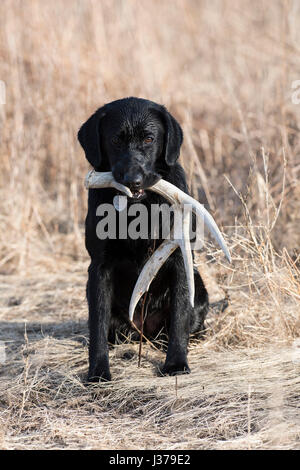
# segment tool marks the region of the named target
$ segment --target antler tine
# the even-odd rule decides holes
[[[184,192],[172,184],[164,180],[160,180],[154,185],[150,189],[155,192],[161,195],[167,199],[173,204],[185,205],[189,204],[192,206],[193,210],[205,223],[224,253],[229,262],[231,262],[231,257],[229,251],[227,247],[224,239],[216,223],[213,218],[207,210],[200,203]]]
[[[116,182],[111,172],[95,172],[95,170],[91,170],[87,175],[85,179],[85,186],[87,189],[102,188],[111,187],[116,189],[126,194],[127,196],[132,197],[132,193],[129,188],[121,184]]]
[[[172,253],[179,247],[180,247],[183,257],[190,297],[190,302],[193,308],[194,306],[194,274],[192,253],[191,251],[189,235],[190,217],[190,211],[185,211],[183,217],[183,223],[181,237],[182,238],[174,239],[174,226],[169,234],[169,238],[165,239],[148,260],[144,266],[137,280],[131,299],[129,309],[129,317],[132,322],[136,305],[144,293],[148,291],[151,283],[160,269]],[[181,218],[181,207],[174,210],[174,220],[176,220],[175,210]]]
[[[152,281],[155,277],[161,267],[166,261],[171,254],[177,249],[179,245],[178,242],[173,239],[165,239],[148,260],[144,266],[139,276],[134,288],[131,298],[129,309],[129,317],[132,322],[133,319],[135,308],[139,300],[145,292],[149,290],[150,285]]]
[[[194,307],[194,297],[195,293],[194,278],[194,273],[192,252],[190,242],[190,231],[191,210],[183,210],[182,238],[180,240],[180,246],[183,257],[187,279],[189,289],[190,301],[192,307]]]

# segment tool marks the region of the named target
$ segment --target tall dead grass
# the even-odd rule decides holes
[[[55,269],[58,256],[83,256],[81,232],[86,206],[86,196],[82,182],[87,166],[76,139],[76,133],[81,123],[101,104],[117,98],[133,95],[145,97],[166,104],[183,125],[186,136],[182,160],[195,193],[202,186],[219,222],[226,226],[245,225],[241,202],[224,177],[226,174],[237,191],[245,196],[253,221],[265,224],[265,210],[277,207],[281,199],[285,152],[286,158],[286,182],[280,215],[272,233],[272,243],[280,250],[285,246],[292,256],[299,246],[298,214],[299,202],[299,145],[298,130],[299,108],[291,102],[291,83],[298,75],[299,13],[296,1],[273,2],[271,9],[266,2],[204,1],[96,1],[92,0],[47,2],[28,1],[25,8],[20,0],[5,1],[1,1],[1,50],[0,77],[6,84],[7,103],[1,107],[1,269],[5,272],[38,268]],[[261,150],[262,146],[268,159],[268,208],[265,203],[265,178]]]
[[[86,194],[82,181],[88,168],[76,138],[78,127],[96,108],[109,101],[126,96],[140,96],[165,104],[184,127],[185,137],[181,158],[193,194],[202,202],[208,202],[213,215],[224,231],[233,256],[233,264],[228,266],[209,239],[205,250],[199,257],[199,267],[204,277],[217,279],[219,291],[229,294],[230,306],[222,315],[209,315],[205,342],[192,344],[200,354],[220,354],[220,361],[237,365],[236,376],[249,368],[249,375],[259,362],[259,351],[248,365],[240,349],[273,347],[283,351],[292,346],[300,331],[299,309],[300,299],[299,249],[300,169],[300,106],[292,103],[292,81],[299,79],[300,7],[296,0],[272,1],[250,0],[74,0],[40,1],[2,0],[0,7],[0,79],[6,83],[6,105],[0,105],[0,225],[1,319],[12,326],[25,316],[28,322],[61,321],[85,318],[84,273],[88,263],[83,241]],[[8,407],[5,413],[10,446],[32,448],[31,437],[47,447],[81,445],[66,436],[72,427],[66,414],[108,412],[104,394],[102,408],[95,404],[83,411],[91,399],[88,391],[83,394],[76,368],[68,372],[59,366],[74,354],[76,347],[62,336],[44,349],[46,339],[29,337],[28,354],[47,354],[27,370],[19,345],[8,363],[5,402]],[[145,383],[137,386],[142,396],[146,387],[150,405],[138,408],[142,416],[139,429],[147,428],[152,446],[188,446],[176,433],[168,440],[168,434],[174,425],[184,430],[185,407],[192,423],[207,422],[206,432],[195,434],[195,426],[185,428],[192,447],[273,446],[289,447],[290,440],[280,444],[280,419],[274,421],[274,434],[269,435],[266,415],[259,412],[261,404],[247,387],[236,396],[226,381],[201,403],[190,401],[191,382],[187,380],[184,395],[187,405],[173,415],[159,414],[170,398],[152,393],[150,371]],[[65,400],[54,420],[36,404],[44,397],[52,404],[61,396]],[[299,396],[299,385],[288,365],[286,379],[291,389],[283,400]],[[78,269],[84,274],[74,289],[65,292],[61,273],[71,278]],[[233,415],[220,397],[222,385],[227,391],[225,395],[243,403],[242,408],[233,404]],[[116,384],[111,396],[118,410],[127,402]],[[257,407],[257,426],[250,423],[247,413],[252,399]],[[100,446],[93,438],[85,415],[86,445]],[[284,378],[286,361],[283,353],[274,356]],[[110,446],[119,431],[110,436],[109,423],[103,446]],[[1,340],[14,342],[12,330],[4,328]],[[11,369],[20,366],[20,375],[12,382]],[[38,431],[39,423],[50,431],[51,439]],[[151,434],[154,423],[161,432],[160,439]],[[258,427],[261,433],[257,443],[251,433]],[[60,434],[62,421],[69,428],[62,438]],[[265,388],[264,401],[271,390],[269,381]],[[151,407],[156,399],[160,403],[157,413]],[[34,408],[36,412],[34,422],[27,419]],[[10,422],[17,411],[20,424]],[[59,389],[53,398],[50,384]],[[207,375],[208,382],[216,380],[217,375]],[[234,359],[236,353],[241,362],[240,369]],[[126,446],[120,437],[116,447]],[[131,389],[127,381],[125,391],[130,395]],[[81,300],[73,305],[79,291]],[[297,446],[293,429],[293,447]],[[55,365],[51,360],[54,347]],[[288,408],[288,424],[292,414]],[[226,419],[216,418],[218,412]],[[18,441],[19,430],[23,437]]]

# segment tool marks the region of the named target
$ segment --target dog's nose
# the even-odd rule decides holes
[[[138,176],[134,177],[129,178],[125,177],[125,185],[129,187],[132,190],[138,190],[141,188],[142,182],[142,177]]]

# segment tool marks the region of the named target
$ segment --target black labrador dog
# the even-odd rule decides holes
[[[151,204],[166,204],[166,199],[146,189],[162,178],[188,193],[188,189],[184,171],[178,162],[183,136],[181,127],[165,107],[144,99],[131,97],[112,102],[100,108],[83,124],[78,133],[78,139],[85,152],[86,158],[95,170],[100,172],[111,171],[116,181],[130,188],[132,195],[128,200],[128,206],[138,203],[146,205],[150,212]],[[91,259],[91,263],[88,270],[87,295],[89,310],[89,381],[110,380],[109,355],[108,342],[114,343],[117,332],[132,329],[128,316],[128,309],[131,295],[139,274],[150,254],[161,243],[162,239],[139,239],[126,238],[101,239],[97,236],[96,229],[99,218],[96,213],[98,206],[105,203],[112,203],[117,191],[111,188],[89,190],[86,223],[86,247]],[[143,331],[146,336],[154,337],[164,329],[168,335],[168,346],[166,360],[161,372],[172,375],[190,372],[187,360],[187,350],[190,333],[202,330],[208,307],[208,294],[199,273],[195,269],[195,307],[190,306],[185,269],[181,252],[177,249],[162,267],[151,284],[148,295],[147,310]],[[141,329],[140,311],[142,306],[142,298],[135,311],[134,322]]]

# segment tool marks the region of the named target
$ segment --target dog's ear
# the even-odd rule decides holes
[[[93,167],[96,171],[101,171],[104,163],[103,160],[103,156],[101,155],[100,134],[100,120],[105,114],[103,107],[97,110],[81,127],[78,133],[78,139],[80,143],[84,150],[86,157],[88,161]]]
[[[163,113],[162,111],[164,121],[165,129],[165,147],[164,145],[165,159],[166,163],[170,166],[174,165],[179,157],[180,152],[180,148],[182,144],[183,140],[183,133],[181,127],[174,117],[163,107]]]

